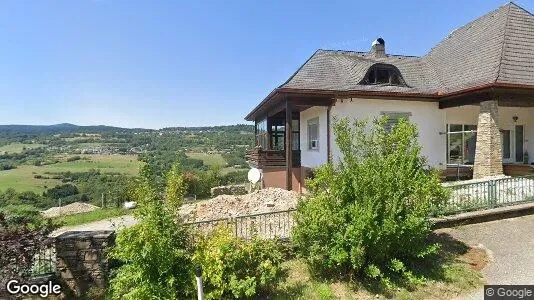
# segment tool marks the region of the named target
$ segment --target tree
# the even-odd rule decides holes
[[[193,288],[192,260],[189,249],[190,245],[189,233],[174,213],[174,206],[181,202],[182,192],[184,190],[179,165],[176,164],[168,174],[167,198],[168,202],[164,202],[154,183],[152,170],[146,164],[141,171],[141,177],[132,192],[132,197],[139,203],[135,215],[139,223],[118,233],[115,246],[110,253],[110,257],[121,262],[122,266],[117,269],[111,280],[111,291],[114,299],[183,299],[190,298]]]
[[[433,208],[447,198],[447,192],[441,185],[436,171],[428,170],[426,161],[421,155],[421,148],[417,141],[417,127],[406,120],[402,120],[388,132],[386,127],[387,119],[383,118],[374,122],[356,121],[351,125],[348,119],[341,119],[334,124],[335,141],[342,155],[339,163],[324,165],[316,170],[314,179],[309,181],[310,197],[299,203],[295,218],[296,224],[293,235],[293,240],[300,255],[305,258],[311,270],[320,275],[344,274],[375,278],[387,284],[392,276],[401,277],[409,281],[415,279],[410,269],[412,262],[436,252],[438,247],[428,243],[427,238],[432,229],[429,216]]]

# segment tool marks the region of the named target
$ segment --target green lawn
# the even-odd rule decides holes
[[[478,249],[469,249],[464,253],[459,253],[455,251],[447,252],[450,257],[439,266],[430,269],[424,284],[410,288],[401,286],[392,291],[386,292],[374,283],[365,283],[358,280],[351,281],[343,280],[320,280],[312,277],[304,261],[299,259],[292,259],[282,264],[288,275],[287,279],[276,287],[275,291],[271,297],[273,299],[365,299],[371,300],[380,299],[421,300],[426,299],[454,299],[461,295],[465,295],[477,288],[482,288],[484,281],[476,262],[487,260],[485,252]],[[442,244],[444,248],[450,247]]]
[[[32,144],[14,143],[10,143],[12,144],[5,145],[0,147],[0,153],[5,153],[3,152],[12,153],[21,153],[25,147],[27,149],[32,149],[45,146],[46,145],[40,144]]]
[[[221,154],[211,154],[196,152],[189,152],[185,154],[190,158],[202,160],[205,165],[210,166],[219,166],[223,167],[227,165],[227,163]]]
[[[41,193],[46,189],[61,183],[60,180],[50,179],[37,179],[33,176],[38,175],[52,177],[45,172],[53,173],[64,172],[70,171],[73,172],[83,172],[92,169],[97,169],[104,173],[116,172],[132,176],[137,175],[141,162],[137,160],[137,157],[132,155],[80,155],[83,159],[70,162],[65,161],[68,156],[60,157],[61,162],[54,164],[41,166],[25,165],[19,166],[15,169],[4,171],[0,171],[0,190],[4,190],[11,187],[18,191],[33,191],[37,193]]]
[[[130,214],[133,212],[122,208],[111,208],[107,209],[100,209],[89,212],[76,214],[72,215],[63,216],[52,219],[62,225],[60,226],[74,226],[92,222],[106,219],[120,216]]]

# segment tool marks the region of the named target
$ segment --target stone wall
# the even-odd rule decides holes
[[[84,295],[92,289],[95,290],[107,288],[109,271],[108,261],[106,257],[106,248],[114,243],[115,235],[113,231],[77,231],[75,232],[68,232],[56,237],[56,247],[57,267],[63,287],[63,293],[67,299]]]
[[[489,101],[484,101],[480,103],[480,110],[478,118],[476,148],[473,174],[473,178],[477,179],[486,177],[503,175],[501,135],[499,130],[498,113],[498,100],[491,100]]]

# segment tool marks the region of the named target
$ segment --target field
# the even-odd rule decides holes
[[[189,152],[185,154],[190,158],[202,160],[205,165],[210,166],[219,166],[223,167],[227,165],[227,163],[221,154],[211,154],[196,152]]]
[[[3,152],[12,153],[21,153],[25,148],[27,149],[31,149],[41,147],[45,145],[41,144],[31,144],[15,143],[11,143],[11,144],[0,146],[0,153],[5,153]]]
[[[36,179],[34,175],[50,176],[45,172],[54,173],[65,172],[69,171],[74,172],[83,172],[92,169],[97,169],[104,173],[109,173],[116,172],[128,175],[137,175],[141,162],[138,161],[136,156],[130,155],[80,155],[81,160],[73,161],[69,162],[65,161],[67,157],[58,157],[62,162],[50,165],[39,166],[27,165],[19,166],[15,169],[4,171],[0,171],[0,190],[4,190],[10,187],[18,191],[33,191],[39,193],[43,192],[47,188],[49,188],[61,183],[59,180],[51,179]]]

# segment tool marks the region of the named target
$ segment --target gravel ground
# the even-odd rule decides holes
[[[267,212],[282,211],[295,208],[299,197],[298,193],[277,188],[267,188],[248,194],[239,196],[221,195],[214,198],[193,203],[184,204],[180,210],[180,214],[186,222],[202,221],[209,220],[233,217],[244,215]],[[114,230],[134,225],[137,221],[130,214],[125,216],[112,218],[80,225],[60,228],[52,234],[55,236],[67,231]]]
[[[107,219],[74,226],[70,226],[62,227],[54,231],[50,236],[54,237],[59,235],[65,232],[74,231],[91,231],[114,230],[118,230],[127,227],[129,227],[137,223],[137,220],[131,215],[123,215],[125,216],[116,217]]]
[[[278,188],[267,188],[248,194],[239,196],[225,195],[221,195],[211,199],[183,205],[180,210],[180,214],[186,222],[203,221],[224,218],[234,217],[243,215],[289,210],[295,208],[299,197],[298,193]]]
[[[456,227],[453,229],[443,229],[450,234],[468,245],[481,246],[486,248],[492,261],[484,268],[482,272],[488,284],[534,284],[534,230],[534,215],[530,215],[522,217],[506,219],[483,223]],[[461,299],[484,299],[483,290],[481,288],[472,294]]]
[[[41,212],[42,216],[46,218],[52,218],[61,216],[66,215],[70,215],[80,213],[88,212],[100,209],[99,207],[91,204],[79,202],[75,202],[61,207],[53,207]]]

